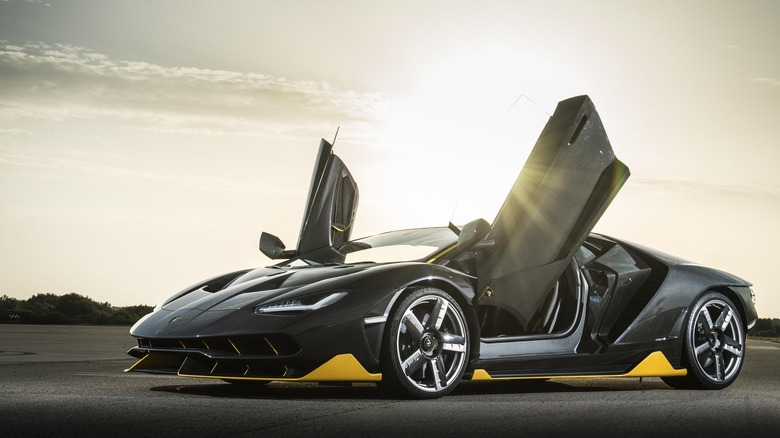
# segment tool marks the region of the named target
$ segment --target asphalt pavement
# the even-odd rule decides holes
[[[126,327],[91,327],[0,325],[0,436],[100,436],[104,437],[253,436],[394,436],[502,436],[525,437],[575,435],[579,437],[604,436],[717,436],[780,437],[780,344],[749,340],[743,373],[731,387],[720,391],[693,391],[672,389],[656,378],[634,379],[582,379],[500,382],[464,382],[450,395],[439,400],[417,401],[389,399],[373,384],[330,385],[274,382],[267,386],[245,388],[218,381],[122,372],[134,362],[124,351],[135,344]]]

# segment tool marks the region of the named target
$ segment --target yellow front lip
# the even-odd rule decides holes
[[[381,373],[374,374],[367,371],[352,354],[341,354],[335,356],[305,376],[298,378],[272,377],[249,377],[214,375],[194,375],[177,373],[179,376],[205,378],[236,380],[286,381],[314,382],[333,381],[347,381],[356,382],[361,381],[372,382],[381,381],[382,377]],[[151,353],[145,356],[125,371],[129,372],[146,368],[155,368],[165,361],[162,355]]]

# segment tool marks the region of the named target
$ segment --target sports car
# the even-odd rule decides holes
[[[629,176],[629,169],[616,158],[596,108],[586,95],[559,101],[493,222],[477,219],[464,225],[402,230],[351,240],[358,198],[358,185],[329,142],[321,140],[296,248],[290,250],[273,234],[261,233],[260,252],[279,262],[271,266],[233,272],[205,280],[169,297],[130,329],[139,344],[127,352],[140,360],[127,370],[223,380],[237,384],[275,381],[376,382],[401,397],[432,398],[448,395],[461,381],[590,377],[660,377],[672,387],[712,389],[726,388],[737,378],[745,358],[745,335],[757,320],[751,283],[735,276],[609,236],[591,233],[595,224]]]

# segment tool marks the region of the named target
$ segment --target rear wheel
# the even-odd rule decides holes
[[[458,303],[449,295],[443,291],[435,288],[425,288],[414,291],[402,300],[392,316],[383,344],[382,364],[383,368],[383,385],[398,395],[417,398],[434,398],[443,396],[451,392],[460,381],[464,373],[470,348],[467,321]]]
[[[739,313],[733,303],[725,296],[716,292],[707,292],[694,305],[687,324],[685,333],[684,356],[688,370],[688,376],[673,378],[667,377],[662,379],[669,385],[678,388],[721,389],[730,385],[737,377],[741,369],[745,353],[745,334]]]

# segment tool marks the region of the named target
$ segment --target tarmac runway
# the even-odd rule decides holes
[[[0,437],[56,436],[149,437],[210,436],[350,436],[563,436],[711,436],[780,437],[780,344],[749,340],[743,373],[731,387],[720,391],[692,391],[671,389],[658,379],[584,379],[502,382],[463,382],[452,395],[437,400],[421,401],[387,399],[374,384],[330,385],[273,382],[266,387],[243,388],[219,381],[122,372],[135,361],[124,352],[135,344],[126,327],[0,325]]]

